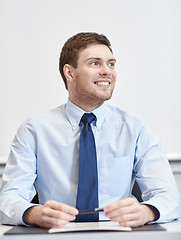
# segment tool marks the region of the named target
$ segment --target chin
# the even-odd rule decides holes
[[[106,93],[108,94],[102,94],[102,98],[105,100],[109,100],[112,96],[112,92],[108,93],[110,94]]]
[[[107,96],[105,95],[98,98],[102,101],[106,101],[108,100],[113,96],[111,95]]]

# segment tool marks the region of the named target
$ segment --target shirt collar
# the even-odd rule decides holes
[[[103,122],[105,118],[106,114],[106,105],[104,102],[102,105],[92,111],[92,112],[96,117],[97,118],[96,125],[99,130],[101,126],[101,125]]]
[[[78,127],[83,114],[85,113],[85,111],[75,105],[68,99],[67,104],[65,106],[65,113],[71,125],[73,130],[74,130]],[[104,120],[106,113],[106,105],[104,102],[102,105],[92,111],[92,113],[96,116],[97,120],[95,124],[98,129],[100,128],[102,123]]]

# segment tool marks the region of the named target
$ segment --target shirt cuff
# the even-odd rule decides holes
[[[157,219],[154,221],[149,223],[165,223],[173,221],[179,218],[180,214],[180,205],[173,201],[175,200],[169,201],[169,199],[151,198],[150,200],[143,202],[139,203],[142,204],[149,205],[153,207],[158,210],[159,215],[158,219]]]

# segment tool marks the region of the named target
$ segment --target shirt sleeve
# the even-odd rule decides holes
[[[0,222],[6,224],[24,224],[22,217],[25,210],[34,205],[30,203],[36,192],[34,184],[36,177],[36,154],[35,133],[32,127],[31,121],[27,120],[18,130],[16,135],[13,141],[11,146],[11,150],[9,156],[3,175],[2,180],[2,184],[0,194]]]
[[[135,162],[134,166],[135,178],[140,188],[142,195],[143,203],[148,204],[154,206],[158,210],[160,215],[158,220],[155,222],[160,223],[167,222],[179,218],[180,212],[180,195],[172,172],[168,161],[162,149],[161,143],[151,130],[147,123],[142,128],[138,137],[136,146],[135,157]]]

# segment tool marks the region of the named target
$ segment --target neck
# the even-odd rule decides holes
[[[93,104],[93,102],[91,105],[91,103],[87,101],[88,102],[84,101],[74,101],[74,99],[71,99],[69,96],[69,98],[72,103],[86,112],[91,112],[95,109],[102,105],[104,102],[105,101],[98,101]]]

